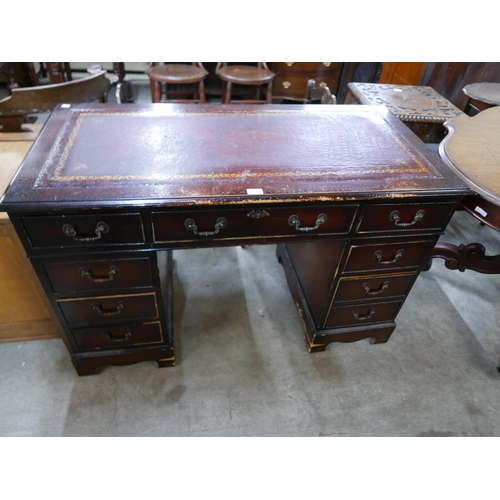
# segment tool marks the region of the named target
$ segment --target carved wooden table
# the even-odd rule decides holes
[[[439,143],[444,138],[446,131],[442,124],[448,119],[463,115],[464,113],[432,88],[427,86],[412,86],[363,83],[348,83],[349,92],[345,103],[356,103],[376,105],[385,105],[426,143]]]
[[[131,104],[127,106],[94,104],[55,109],[5,194],[0,209],[8,212],[67,337],[74,366],[80,375],[96,373],[99,366],[128,364],[150,359],[165,367],[175,363],[172,323],[172,249],[278,243],[278,254],[306,330],[306,343],[309,351],[323,350],[330,342],[351,342],[370,337],[375,342],[386,342],[396,326],[394,321],[417,277],[463,196],[472,191],[384,106],[231,105]]]
[[[442,158],[478,195],[463,198],[462,206],[472,215],[485,224],[500,232],[500,106],[485,110],[473,117],[464,116],[450,120],[444,124],[451,131],[439,147],[439,151]],[[492,256],[487,256],[484,246],[478,243],[457,246],[449,244],[439,243],[432,253],[431,258],[444,258],[446,267],[462,271],[469,269],[482,273],[495,274],[500,273],[500,255]]]

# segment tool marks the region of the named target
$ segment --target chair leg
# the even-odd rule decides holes
[[[232,84],[231,82],[227,82],[226,85],[225,97],[224,98],[223,104],[229,104],[231,100]]]
[[[156,81],[154,83],[154,89],[153,102],[156,103],[160,103],[161,101],[161,83]]]
[[[205,89],[204,86],[204,82],[202,79],[199,84],[199,97],[201,105],[206,103]]]
[[[155,91],[155,87],[154,83],[156,83],[152,80],[150,80],[150,84],[151,98],[153,103],[155,102],[154,99]]]
[[[272,82],[273,81],[269,82],[267,86],[266,99],[267,104],[272,104]]]

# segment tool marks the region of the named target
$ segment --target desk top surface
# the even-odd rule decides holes
[[[298,200],[322,201],[368,197],[381,197],[456,194],[469,191],[463,182],[384,106],[250,105],[153,104],[149,105],[77,104],[66,108],[58,107],[51,115],[4,196],[0,209],[11,211],[67,206],[189,205]]]
[[[348,86],[350,90],[356,97],[361,104],[378,105],[385,105],[397,116],[402,120],[406,122],[418,122],[443,123],[448,119],[463,115],[463,112],[431,87],[427,86],[419,86],[384,84],[360,83],[349,83]]]
[[[451,120],[444,125],[451,131],[440,145],[440,153],[444,161],[475,191],[489,201],[500,207],[500,107],[495,107],[483,111],[474,117],[465,116]]]

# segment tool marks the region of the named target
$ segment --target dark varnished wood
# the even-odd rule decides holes
[[[462,272],[469,270],[485,274],[500,274],[500,255],[486,255],[486,250],[484,246],[479,243],[475,243],[455,245],[446,243],[438,243],[434,248],[430,256],[428,265],[425,270],[430,269],[433,259],[438,258],[443,259],[447,268],[451,270],[458,270]]]
[[[107,254],[93,259],[51,262],[42,265],[55,294],[81,293],[83,291],[98,291],[124,288],[153,287],[153,281],[150,261],[148,256],[129,258],[115,258]]]
[[[78,208],[135,205],[139,199],[146,206],[191,206],[203,197],[208,205],[274,202],[283,203],[288,200],[335,201],[357,197],[385,196],[390,197],[464,193],[464,185],[384,107],[358,106],[315,106],[311,108],[295,105],[244,106],[188,105],[174,104],[142,106],[98,105],[73,105],[70,109],[56,109],[29,154],[3,202],[3,209],[18,210],[35,202],[38,210],[74,206]],[[261,189],[263,194],[248,194],[247,189]],[[109,144],[120,144],[120,148],[110,148]]]
[[[385,343],[395,327],[394,318],[460,199],[472,192],[396,117],[382,106],[233,105],[169,104],[142,106],[78,105],[55,109],[6,193],[0,206],[11,218],[66,333],[78,374],[89,374],[106,364],[126,364],[151,359],[161,366],[173,364],[171,249],[228,245],[282,243],[280,258],[306,329],[306,342],[311,352],[323,349],[331,342],[352,342],[367,337]],[[113,327],[110,337],[126,336],[126,324],[159,321],[163,340],[157,345],[101,345],[101,326]],[[369,280],[371,293],[390,275],[391,283],[400,283],[396,296],[372,293],[365,299],[336,292],[349,279]],[[107,280],[114,265],[148,255],[151,273],[121,281]],[[83,286],[79,269],[85,262],[99,281]],[[374,307],[385,312],[373,323],[362,318]],[[333,320],[335,311],[345,308],[350,322]],[[166,256],[165,272],[157,273],[156,255]],[[78,265],[68,271],[68,281],[61,280],[61,273],[70,262]],[[138,300],[137,308],[119,307],[120,301]],[[77,231],[77,240],[64,231],[68,223]],[[95,235],[102,222],[109,230]],[[425,210],[425,215],[412,222],[419,210]],[[390,216],[397,210],[399,225]],[[97,303],[103,316],[91,308]]]
[[[143,346],[153,344],[158,344],[163,342],[163,340],[160,321],[145,323],[128,323],[117,325],[102,325],[98,327],[72,330],[72,333],[80,349],[85,350],[108,349],[116,349],[118,346],[122,348],[137,345]]]
[[[367,300],[374,297],[381,298],[405,296],[416,277],[416,272],[407,273],[358,276],[341,278],[334,296],[336,302],[348,301]]]

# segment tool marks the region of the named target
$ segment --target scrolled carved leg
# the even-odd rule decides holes
[[[438,243],[432,251],[427,265],[423,271],[429,270],[432,265],[432,260],[436,258],[441,258],[445,260],[445,266],[449,269],[454,270],[458,270],[462,272],[467,269],[486,274],[500,274],[500,254],[495,256],[486,256],[486,252],[484,246],[478,243],[471,243],[466,245],[462,244],[458,246],[446,243]]]

